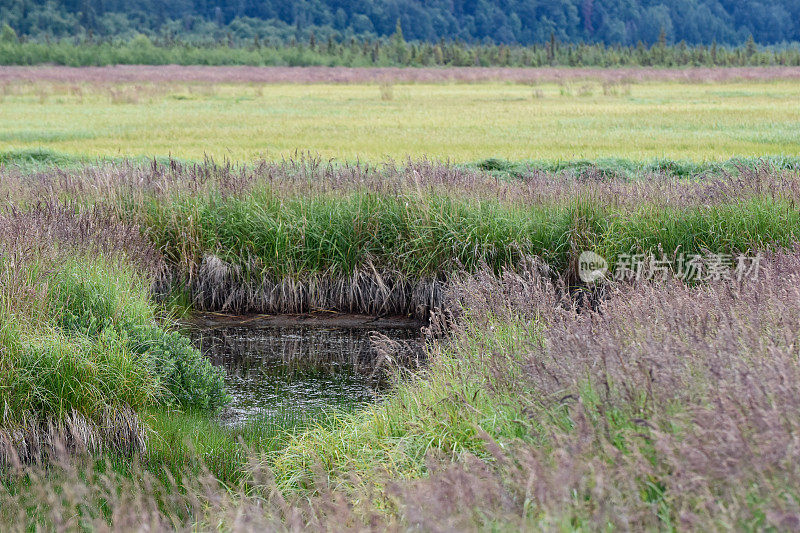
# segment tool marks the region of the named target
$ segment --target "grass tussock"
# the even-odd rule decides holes
[[[160,256],[143,240],[140,233],[100,208],[79,209],[54,203],[36,204],[24,211],[9,206],[0,218],[0,333],[3,456],[8,462],[38,460],[49,453],[58,439],[69,449],[132,451],[143,449],[145,431],[136,414],[149,407],[159,405],[212,408],[226,401],[221,377],[186,339],[160,325],[150,298],[151,281],[159,268]]]
[[[457,271],[473,271],[485,263],[496,272],[515,265],[526,255],[540,256],[558,272],[566,272],[583,249],[595,250],[613,263],[621,255],[662,251],[670,258],[709,251],[730,254],[793,243],[799,215],[792,206],[799,192],[795,175],[762,167],[707,181],[689,181],[657,175],[633,182],[588,168],[577,175],[555,176],[532,172],[521,180],[494,182],[468,171],[422,163],[399,169],[319,166],[312,160],[307,167],[266,165],[250,173],[226,170],[213,177],[194,181],[197,171],[173,170],[163,183],[174,190],[141,197],[127,205],[130,213],[173,266],[174,280],[184,283],[193,301],[202,309],[241,312],[301,312],[319,308],[373,314],[413,314],[422,317],[440,304],[438,286]]]

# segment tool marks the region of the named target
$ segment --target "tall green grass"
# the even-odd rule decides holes
[[[539,342],[536,324],[492,323],[492,332],[476,330],[470,342],[456,347],[439,344],[427,369],[418,376],[406,375],[387,400],[355,413],[338,413],[334,424],[314,427],[291,437],[285,447],[273,454],[270,462],[281,488],[289,492],[308,489],[316,481],[309,475],[318,467],[335,476],[349,471],[363,477],[350,479],[366,485],[376,480],[364,477],[373,474],[398,480],[425,476],[427,457],[456,459],[469,452],[488,459],[483,430],[495,439],[509,441],[526,437],[526,425],[519,422],[526,418],[521,402],[517,401],[514,390],[507,387],[513,376],[495,374],[492,369],[522,371],[509,361],[497,361],[498,354],[512,347]]]
[[[163,250],[169,262],[191,273],[205,257],[212,254],[243,269],[247,276],[276,278],[305,276],[322,273],[333,277],[347,276],[360,269],[394,270],[410,277],[442,276],[460,270],[473,271],[484,264],[496,272],[515,265],[526,255],[538,255],[559,271],[565,271],[579,251],[593,249],[611,261],[621,255],[662,251],[667,254],[736,253],[791,244],[800,230],[800,212],[790,201],[756,196],[745,201],[708,205],[667,206],[651,204],[612,206],[586,197],[546,204],[522,205],[490,199],[461,199],[449,196],[372,193],[327,194],[314,197],[286,197],[263,190],[243,197],[215,195],[146,200],[135,215],[150,238]]]
[[[26,418],[62,420],[74,413],[100,423],[116,409],[129,408],[135,411],[157,405],[172,405],[184,407],[214,408],[226,400],[221,374],[180,334],[166,330],[156,319],[155,309],[149,298],[149,284],[129,267],[98,259],[76,258],[42,272],[41,266],[30,266],[29,280],[33,281],[28,290],[42,292],[41,309],[17,308],[13,316],[4,316],[0,339],[1,360],[0,392],[5,408],[4,422],[13,424]],[[4,302],[3,308],[14,307],[14,302]],[[2,298],[10,297],[4,290]]]

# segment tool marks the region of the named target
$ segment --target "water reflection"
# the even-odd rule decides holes
[[[419,328],[386,328],[378,331],[355,328],[331,328],[300,326],[292,327],[226,326],[194,328],[188,332],[196,345],[214,364],[225,368],[227,386],[233,402],[220,413],[224,424],[237,424],[265,417],[275,418],[297,417],[332,407],[351,409],[375,400],[386,388],[375,368],[380,366],[384,357],[373,341],[378,333],[385,338],[402,342],[406,352],[422,352]]]

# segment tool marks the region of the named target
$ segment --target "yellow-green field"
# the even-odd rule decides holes
[[[171,156],[194,159],[207,155],[242,160],[264,157],[275,159],[298,150],[318,153],[325,158],[378,160],[423,156],[469,162],[488,157],[555,160],[608,157],[647,160],[656,158],[722,160],[737,156],[796,155],[800,150],[800,82],[766,81],[715,83],[648,82],[603,87],[599,82],[531,86],[502,83],[458,84],[351,85],[297,84],[273,85],[235,84],[72,84],[42,81],[5,83],[0,94],[0,150],[43,148],[82,156]]]

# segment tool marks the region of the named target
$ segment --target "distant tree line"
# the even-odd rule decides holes
[[[46,63],[73,66],[97,66],[117,64],[146,64],[290,66],[504,66],[515,67],[570,66],[602,67],[633,66],[675,67],[686,66],[760,66],[775,65],[800,66],[800,48],[791,46],[776,48],[759,47],[752,38],[740,46],[667,44],[662,32],[661,40],[650,46],[639,43],[634,46],[562,43],[553,36],[544,44],[518,45],[492,44],[467,44],[461,41],[407,42],[399,29],[389,38],[336,39],[332,34],[325,40],[319,39],[312,33],[307,40],[283,42],[259,39],[215,42],[199,44],[162,37],[152,39],[142,34],[128,40],[109,40],[84,37],[45,41],[20,39],[9,25],[0,29],[0,65],[33,65]]]
[[[21,40],[50,41],[73,37],[93,42],[115,39],[131,40],[140,32],[150,38],[206,46],[230,45],[241,47],[251,43],[264,43],[267,47],[309,41],[311,36],[320,43],[332,38],[336,43],[375,42],[394,34],[399,20],[406,40],[417,43],[462,42],[474,45],[545,45],[553,38],[560,43],[603,44],[633,50],[641,43],[646,49],[658,43],[660,35],[667,44],[685,42],[689,45],[743,45],[751,36],[758,45],[777,45],[800,41],[800,0],[0,0],[0,24],[7,23]]]

